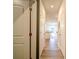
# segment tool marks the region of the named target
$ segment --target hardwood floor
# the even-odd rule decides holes
[[[64,59],[64,57],[62,55],[60,50],[44,50],[42,55],[41,58],[42,59]]]
[[[46,40],[46,45],[43,51],[40,59],[64,59],[64,58],[60,50],[60,48],[59,50],[57,46],[57,42],[56,38],[51,36],[50,39],[51,40]]]

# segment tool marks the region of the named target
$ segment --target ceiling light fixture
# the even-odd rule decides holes
[[[50,7],[53,8],[55,6],[51,5]]]

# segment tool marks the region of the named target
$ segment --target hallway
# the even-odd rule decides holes
[[[57,48],[57,38],[55,36],[54,38],[51,32],[50,40],[46,40],[46,45],[44,49],[42,54],[41,59],[64,59],[64,58],[60,50],[60,49]]]

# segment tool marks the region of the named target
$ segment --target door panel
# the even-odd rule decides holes
[[[23,54],[24,50],[24,44],[14,44],[14,59],[24,59],[24,52]]]
[[[29,59],[29,9],[28,9],[14,22],[13,27],[13,46],[14,50],[13,48],[14,59]]]
[[[30,48],[31,50],[31,57],[32,59],[36,59],[36,32],[37,22],[36,24],[37,20],[36,22],[37,18],[37,12],[36,14],[37,10],[37,2],[35,0],[33,0],[33,2],[32,6],[30,7],[32,7],[31,16],[30,13],[29,6],[27,5],[28,6],[26,10],[25,11],[25,7],[23,11],[23,8],[17,8],[17,6],[14,10],[14,17],[13,30],[13,59],[30,59]],[[30,39],[29,33],[30,31],[30,15],[31,17],[31,31],[32,33],[31,40]],[[21,2],[26,0],[18,0],[18,2],[15,0],[16,4],[16,5],[20,3],[23,4]],[[30,41],[31,41],[31,48],[30,47]],[[29,1],[28,5],[30,3]],[[34,2],[35,1],[35,4]],[[26,8],[26,5],[25,6]]]

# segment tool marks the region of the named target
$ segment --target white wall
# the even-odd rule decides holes
[[[67,26],[65,25],[66,23],[65,24],[66,20],[66,16],[65,13],[66,15],[65,10],[65,2],[64,0],[60,8],[58,18],[58,23],[61,24],[57,26],[59,26],[58,37],[58,46],[61,50],[64,56],[65,57],[65,53],[66,53],[65,51],[66,47],[65,49],[66,45],[65,47],[66,43],[66,34],[65,36],[66,32],[65,28],[66,29],[65,27]],[[65,58],[64,58],[64,59],[65,59]]]
[[[40,34],[39,32],[40,36],[40,39],[39,44],[40,48],[39,46],[40,50],[39,48],[40,54],[40,56],[42,52],[45,45],[44,32],[45,34],[45,20],[46,16],[45,15],[45,10],[43,5],[41,1],[41,0],[40,1]]]

